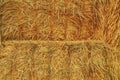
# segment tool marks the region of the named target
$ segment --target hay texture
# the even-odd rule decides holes
[[[0,0],[0,80],[120,80],[120,0]]]
[[[1,12],[2,20],[1,18],[2,24],[1,25],[2,39],[5,40],[45,40],[66,41],[86,40],[90,40],[88,39],[97,40],[102,40],[104,41],[111,46],[112,46],[116,47],[120,45],[120,1],[118,0],[43,0],[3,0],[1,3]]]
[[[0,80],[119,80],[120,78],[120,52],[115,51],[109,48],[102,42],[42,42],[36,41],[30,42],[26,41],[22,42],[14,41],[10,41],[12,42],[5,42],[3,48],[0,48]]]

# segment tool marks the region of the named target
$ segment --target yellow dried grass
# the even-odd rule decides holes
[[[120,80],[120,22],[120,0],[6,0],[0,3],[0,46],[2,41],[2,47],[0,47],[0,80],[58,80]]]
[[[45,1],[39,0],[25,0],[21,1],[14,0],[10,1],[4,2],[1,5],[2,10],[1,15],[2,13],[2,39],[5,40],[54,40],[61,41],[66,40],[71,41],[82,40],[86,40],[90,39],[95,40],[102,40],[111,45],[112,46],[116,47],[119,45],[120,39],[120,4],[119,0],[86,0],[88,1],[80,0],[43,0]]]
[[[69,41],[67,42],[47,42],[35,41],[31,42],[25,41],[20,42],[18,41],[11,41],[9,42],[5,42],[3,48],[0,48],[0,70],[1,74],[0,76],[0,80],[20,80],[24,79],[29,80],[119,80],[120,78],[120,52],[109,48],[102,42],[97,41],[97,42],[88,41],[86,42],[80,42],[82,41],[74,42]]]

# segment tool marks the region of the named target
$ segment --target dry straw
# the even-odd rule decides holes
[[[0,70],[1,74],[0,76],[0,80],[24,80],[22,79],[31,80],[119,80],[120,78],[120,52],[114,51],[115,50],[109,48],[102,42],[94,42],[90,41],[84,42],[69,42],[43,42],[39,41],[29,42],[25,41],[21,42],[17,41],[8,41],[10,42],[5,42],[3,45],[5,46],[2,48],[0,48]]]
[[[0,80],[120,80],[120,0],[0,0],[0,45],[3,44],[0,48]]]
[[[5,40],[56,40],[60,41],[67,40],[73,40],[71,41],[80,40],[86,40],[90,39],[97,40],[102,40],[111,45],[112,46],[116,47],[119,45],[120,39],[120,4],[119,0],[86,0],[88,1],[82,0],[43,0],[25,0],[21,1],[13,0],[12,1],[8,1],[1,3],[1,7],[2,23],[2,39]]]

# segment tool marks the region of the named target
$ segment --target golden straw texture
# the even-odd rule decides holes
[[[102,40],[111,45],[112,46],[116,47],[119,45],[120,39],[120,1],[118,0],[20,0],[5,1],[7,2],[1,2],[1,6],[2,24],[2,39],[5,40],[49,40],[66,41],[86,40],[90,40],[88,39],[97,40]]]
[[[4,45],[4,47],[0,49],[0,71],[1,75],[0,76],[0,80],[119,80],[120,78],[120,52],[116,51],[113,50],[109,48],[102,42],[76,42],[42,42],[36,41],[32,42],[24,41],[21,42],[17,41],[9,41],[11,42],[6,42],[2,45]]]
[[[0,80],[120,80],[120,0],[0,0]]]

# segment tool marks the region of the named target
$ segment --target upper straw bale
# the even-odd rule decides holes
[[[88,40],[90,39],[95,40],[101,40],[106,42],[106,43],[116,47],[119,45],[120,39],[120,4],[119,0],[24,0],[20,1],[14,0],[10,0],[12,1],[7,1],[1,4],[1,14],[2,18],[1,21],[2,21],[1,25],[2,40],[42,40],[67,41],[65,40],[69,41]]]
[[[72,1],[60,0],[51,0],[47,1],[39,0],[28,2],[24,0],[21,2],[13,1],[9,1],[3,4],[2,7],[3,8],[2,15],[2,39],[5,40],[12,40],[10,39],[19,40],[31,40],[29,39],[38,40],[72,40],[87,39],[90,37],[91,37],[92,23],[89,22],[92,22],[92,16],[91,5],[89,1],[85,2],[86,1],[70,0]],[[86,27],[89,26],[88,28]]]

